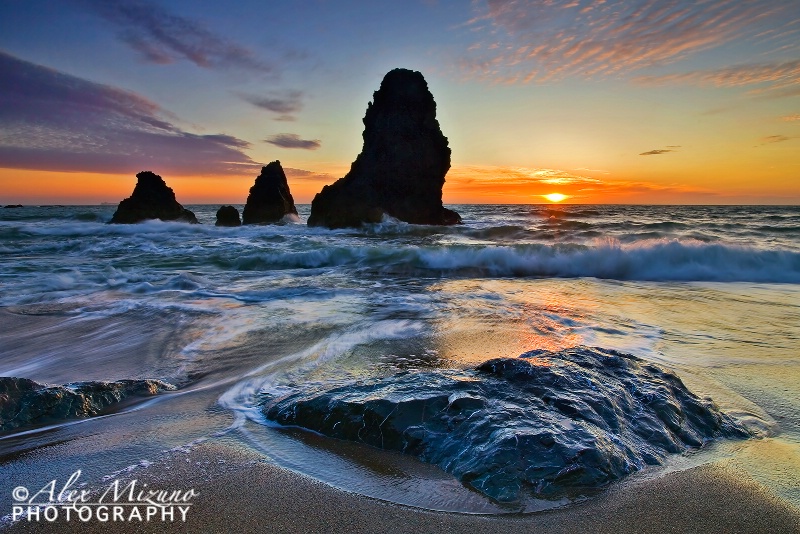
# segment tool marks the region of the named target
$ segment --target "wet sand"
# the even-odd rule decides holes
[[[687,532],[718,533],[741,532],[800,533],[800,512],[767,490],[731,461],[721,461],[651,479],[636,477],[613,487],[593,499],[554,510],[527,515],[486,516],[433,512],[391,504],[340,490],[275,465],[236,440],[213,438],[187,452],[168,452],[148,467],[139,467],[122,480],[134,479],[153,488],[172,490],[193,488],[199,492],[184,523],[136,522],[19,522],[7,529],[11,532],[348,532],[449,532],[492,533],[539,532],[570,533]],[[76,466],[117,453],[126,441],[164,432],[174,437],[158,445],[167,448],[225,428],[230,418],[223,410],[197,407],[215,407],[219,392],[213,389],[179,397],[149,410],[85,424],[63,435],[64,443],[47,443],[40,453],[25,448],[9,457],[14,467],[13,486],[71,471]],[[12,363],[24,366],[34,352],[57,345],[54,340],[62,337],[61,316],[51,317],[49,308],[39,315],[24,316],[0,311],[0,325],[21,333],[15,346],[3,346],[9,354],[19,355]],[[73,356],[85,354],[84,348],[73,345],[84,339],[98,346],[97,339],[108,339],[105,321],[81,323],[81,336],[71,335],[74,344],[61,352],[72,365],[43,367],[57,374],[39,378],[61,383],[86,374],[86,369],[105,376],[108,370],[98,370]],[[779,443],[753,448],[753,453],[774,452],[772,456],[750,458],[760,472],[766,463],[786,471],[786,485],[796,485],[794,448]],[[143,346],[132,345],[131,352],[119,352],[120,358],[130,358],[129,366],[138,365],[143,355],[154,353]],[[0,495],[0,516],[9,513],[10,493]],[[135,450],[124,456],[142,457]],[[112,368],[128,369],[114,362]],[[120,465],[116,457],[108,465]],[[244,358],[242,367],[252,365]]]
[[[541,532],[574,534],[583,532],[634,533],[650,532],[757,533],[800,533],[800,513],[756,483],[744,473],[718,463],[670,473],[656,479],[631,481],[611,488],[598,497],[562,508],[534,514],[507,516],[485,516],[432,512],[390,504],[343,491],[271,464],[258,454],[242,446],[217,442],[202,444],[187,452],[171,452],[166,458],[132,473],[126,478],[159,489],[192,489],[199,491],[185,522],[100,523],[96,522],[17,523],[7,530],[14,532],[339,532],[366,533],[385,532],[490,533]]]

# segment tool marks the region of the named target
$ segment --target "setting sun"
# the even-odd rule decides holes
[[[550,193],[552,194],[543,195],[541,196],[551,202],[557,203],[562,201],[569,197],[566,195],[559,193]]]

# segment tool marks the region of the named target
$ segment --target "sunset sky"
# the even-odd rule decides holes
[[[398,66],[422,72],[437,103],[439,123],[452,148],[452,165],[444,190],[444,203],[540,203],[546,193],[560,193],[577,203],[800,204],[800,0],[689,0],[374,1],[221,2],[207,1],[4,0],[0,5],[0,204],[117,202],[131,193],[138,170],[151,170],[163,176],[181,203],[243,203],[261,165],[277,159],[284,165],[296,202],[307,203],[323,186],[344,175],[361,148],[364,112],[385,73]]]

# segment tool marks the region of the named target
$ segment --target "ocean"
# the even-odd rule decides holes
[[[47,384],[157,378],[178,388],[94,418],[62,421],[0,433],[0,516],[9,508],[10,489],[31,476],[65,478],[78,467],[90,483],[145,468],[167,452],[181,451],[211,440],[234,441],[259,452],[265,459],[348,491],[429,509],[474,512],[528,511],[549,506],[536,498],[509,509],[468,488],[443,470],[405,455],[283,427],[265,417],[262,398],[304,389],[363,382],[404,373],[460,372],[494,358],[515,358],[528,351],[596,347],[630,354],[672,371],[700,398],[711,397],[719,408],[751,430],[753,440],[716,440],[632,476],[649,476],[714,460],[738,468],[799,509],[800,505],[800,207],[555,205],[449,205],[463,216],[464,225],[448,227],[415,226],[392,220],[358,229],[330,230],[305,226],[310,206],[298,205],[299,218],[275,225],[226,228],[213,226],[217,206],[190,206],[203,225],[151,221],[135,225],[107,225],[116,206],[45,206],[0,210],[0,376],[26,378]]]

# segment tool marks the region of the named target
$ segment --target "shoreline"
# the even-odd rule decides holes
[[[800,512],[757,483],[741,470],[730,468],[719,462],[667,473],[657,478],[627,481],[610,487],[597,496],[559,508],[529,514],[485,515],[437,512],[390,503],[344,491],[278,466],[241,444],[216,440],[198,445],[187,451],[172,451],[164,458],[120,478],[121,483],[136,479],[138,484],[171,491],[193,489],[199,493],[193,500],[185,522],[138,521],[128,522],[71,521],[35,522],[20,521],[6,528],[6,532],[151,532],[394,532],[551,532],[555,533],[598,532],[632,533],[637,532],[800,532]]]

